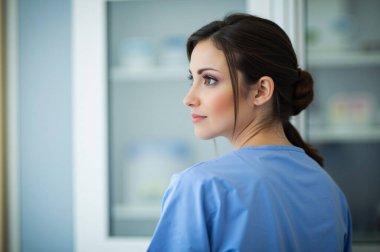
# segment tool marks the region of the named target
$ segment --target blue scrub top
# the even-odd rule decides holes
[[[169,252],[198,251],[202,252],[213,251],[255,251],[324,252],[351,251],[351,220],[349,208],[345,196],[328,174],[300,148],[292,146],[262,146],[258,147],[244,147],[220,158],[197,164],[174,176],[164,196],[161,216],[147,251],[162,251]]]

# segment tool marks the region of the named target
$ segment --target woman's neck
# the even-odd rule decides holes
[[[235,148],[239,148],[249,146],[253,146],[276,145],[292,145],[290,141],[287,138],[285,134],[281,122],[276,122],[264,127],[254,126],[249,126],[242,130],[235,139],[231,141]]]

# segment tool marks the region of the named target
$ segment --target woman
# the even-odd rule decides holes
[[[344,195],[328,174],[321,169],[322,159],[312,147],[305,143],[289,121],[290,117],[298,114],[310,104],[313,98],[313,82],[309,73],[298,68],[297,58],[288,37],[280,27],[268,20],[245,14],[233,14],[220,21],[214,21],[192,34],[187,43],[187,52],[190,63],[190,77],[192,85],[183,103],[190,108],[197,138],[208,139],[223,136],[229,139],[237,150],[216,159],[197,164],[174,176],[163,200],[162,213],[148,251],[304,251],[351,251],[351,224],[349,208]]]

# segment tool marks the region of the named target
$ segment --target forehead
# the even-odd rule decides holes
[[[190,65],[190,69],[193,73],[199,69],[206,68],[214,68],[220,71],[224,71],[228,69],[227,64],[226,58],[222,50],[218,49],[210,39],[201,41],[197,44],[192,52],[191,56]]]

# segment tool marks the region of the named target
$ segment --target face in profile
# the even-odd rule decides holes
[[[189,70],[192,83],[191,87],[183,101],[190,109],[194,126],[195,135],[202,139],[209,139],[220,136],[224,136],[231,140],[234,127],[234,102],[233,91],[228,67],[224,52],[215,47],[211,40],[205,40],[198,43],[192,52],[191,57]],[[252,118],[252,106],[249,105],[248,99],[243,97],[239,98],[239,113],[237,125],[237,129]]]

